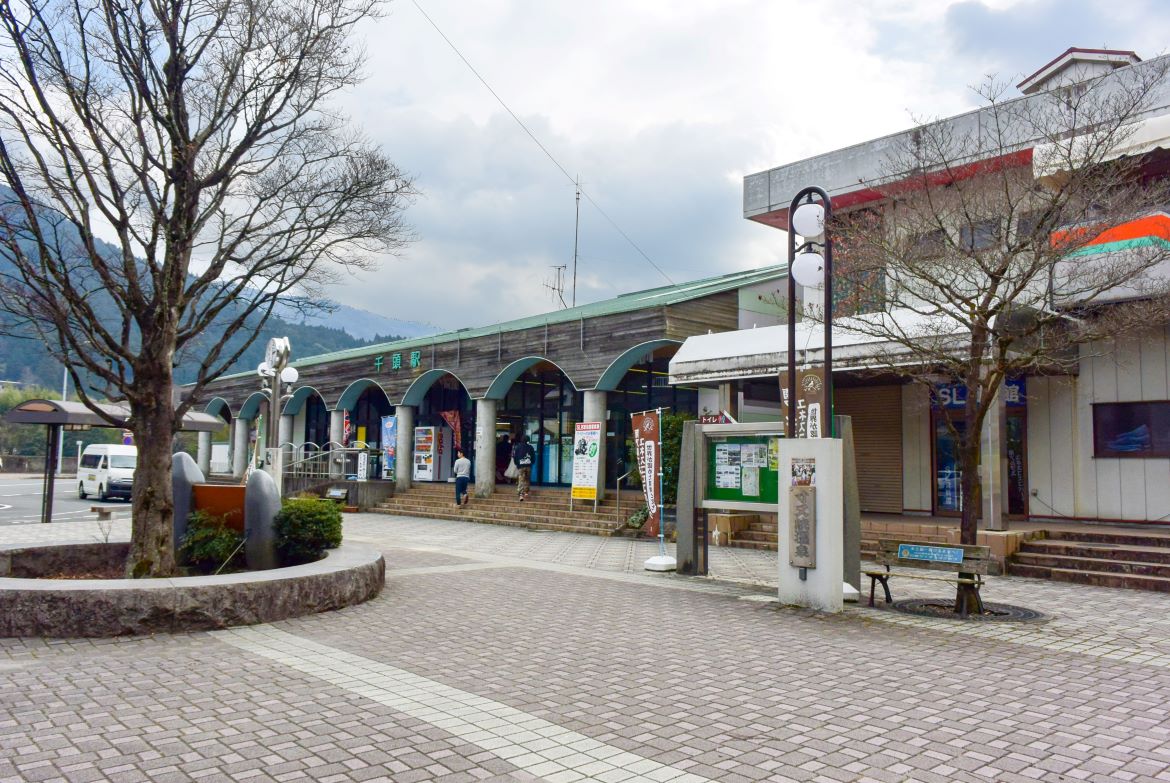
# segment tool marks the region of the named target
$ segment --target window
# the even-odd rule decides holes
[[[920,258],[931,258],[939,256],[943,253],[945,246],[946,234],[941,228],[915,236],[912,242],[912,251],[914,256]]]
[[[960,246],[967,251],[979,251],[989,249],[997,243],[1000,237],[1000,231],[1001,221],[997,218],[993,218],[963,225],[960,229]]]
[[[1094,456],[1098,458],[1133,458],[1170,457],[1170,401],[1093,404]]]
[[[100,463],[101,457],[99,454],[93,453],[88,454],[84,454],[81,461],[81,467],[89,469],[96,469]]]
[[[136,469],[136,455],[111,455],[110,460],[110,467],[120,469]]]

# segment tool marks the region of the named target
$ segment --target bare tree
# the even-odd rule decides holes
[[[934,389],[939,381],[965,385],[967,392],[960,426],[951,425],[959,455],[963,543],[973,545],[982,508],[981,431],[1005,379],[1017,375],[1066,373],[1091,346],[1165,323],[1170,316],[1164,266],[1170,259],[1167,242],[1134,243],[1110,253],[1090,254],[1089,246],[1109,240],[1111,229],[1166,207],[1170,190],[1146,157],[1123,155],[1141,119],[1155,107],[1165,109],[1168,58],[1161,58],[1090,81],[1029,97],[1005,100],[1003,87],[991,80],[979,91],[986,104],[978,114],[920,125],[905,137],[886,161],[880,182],[866,183],[883,197],[876,208],[844,214],[834,228],[846,290],[863,300],[885,300],[878,312],[841,319],[839,328],[877,338],[881,353],[875,363]],[[958,602],[972,598],[970,588],[960,586]]]
[[[161,576],[174,572],[170,444],[193,397],[240,356],[280,300],[316,306],[322,285],[341,269],[370,267],[378,252],[396,252],[410,238],[401,217],[414,192],[410,181],[383,153],[350,128],[331,100],[359,81],[363,54],[351,41],[355,26],[379,14],[379,0],[165,0],[130,3],[108,0],[0,2],[0,169],[10,192],[0,197],[0,238],[7,263],[0,278],[0,306],[5,331],[38,337],[66,364],[85,403],[103,395],[128,402],[139,458],[133,493],[132,543],[127,568],[130,576]],[[179,358],[197,350],[198,374],[190,394],[180,402],[172,392],[172,371]],[[249,338],[226,349],[227,338],[239,332]]]

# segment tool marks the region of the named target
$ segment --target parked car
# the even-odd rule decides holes
[[[78,472],[78,493],[80,498],[84,499],[93,494],[103,501],[113,498],[131,499],[133,481],[137,460],[137,447],[130,445],[106,444],[96,444],[86,447],[82,454]]]

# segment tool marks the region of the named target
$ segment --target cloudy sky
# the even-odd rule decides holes
[[[554,265],[573,263],[574,185],[527,136],[418,10],[423,9],[568,172],[666,276],[677,282],[777,263],[784,253],[784,234],[742,218],[742,179],[744,175],[909,127],[915,121],[954,114],[978,105],[971,88],[993,73],[1015,83],[1070,46],[1130,49],[1147,58],[1168,51],[1170,27],[1163,0],[822,0],[813,4],[794,0],[593,0],[589,3],[546,0],[393,0],[387,16],[361,30],[369,55],[368,80],[346,99],[346,110],[416,181],[423,194],[407,215],[419,238],[399,258],[387,258],[378,271],[345,280],[332,293],[340,301],[394,318],[426,322],[444,329],[479,326],[558,308],[550,289]],[[584,198],[581,205],[577,300],[581,304],[669,282]]]

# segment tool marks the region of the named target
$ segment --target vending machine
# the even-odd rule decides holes
[[[447,481],[451,474],[452,452],[452,432],[447,427],[415,427],[414,432],[414,458],[413,481]]]

